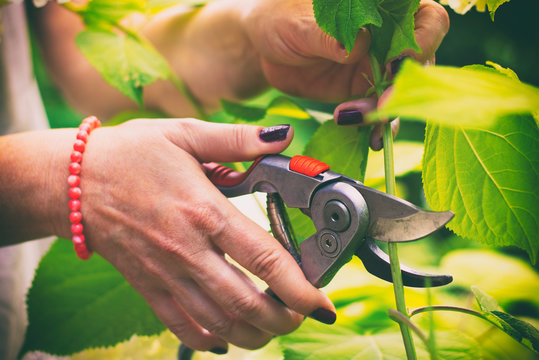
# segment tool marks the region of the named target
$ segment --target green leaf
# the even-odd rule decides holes
[[[337,172],[357,180],[363,181],[367,163],[370,129],[366,127],[344,127],[336,125],[333,121],[327,121],[320,126],[307,145],[305,149],[304,155],[317,159],[330,165],[332,171]]]
[[[493,311],[499,309],[499,305],[495,299],[484,292],[476,286],[472,286],[471,289],[475,297],[478,304],[483,312],[488,312]]]
[[[508,2],[511,0],[486,0],[488,8],[492,21],[494,21],[494,19],[495,13],[499,6],[506,2]]]
[[[143,102],[142,93],[143,86],[148,85],[159,79],[168,79],[171,75],[168,64],[164,58],[149,44],[131,36],[125,36],[99,29],[88,29],[78,34],[76,38],[76,44],[87,59],[100,73],[106,81],[127,96],[135,101],[141,106]]]
[[[377,8],[378,0],[313,0],[313,8],[316,20],[321,29],[344,45],[347,51],[351,52],[353,48],[357,34],[360,28],[366,25],[371,24],[378,26],[382,26],[382,17]]]
[[[80,261],[74,254],[71,241],[59,239],[41,261],[37,270],[27,299],[29,323],[21,355],[29,351],[37,350],[59,355],[67,355],[93,347],[110,346],[130,338],[133,334],[144,335],[152,335],[157,334],[165,329],[144,300],[109,263],[96,254],[88,261]]]
[[[128,15],[133,12],[144,12],[146,4],[144,0],[91,0],[86,7],[81,13],[81,14],[85,23],[90,26],[100,24],[98,23],[106,22],[114,24]]]
[[[377,111],[370,114],[368,118],[370,121],[398,116],[429,120],[439,123],[472,127],[484,127],[491,126],[500,116],[517,113],[529,113],[539,110],[539,89],[504,75],[474,68],[459,68],[440,66],[423,67],[411,61],[406,61],[395,81],[394,90],[386,103]]]
[[[308,319],[298,330],[291,334],[280,338],[284,354],[284,360],[324,360],[328,359],[337,360],[377,360],[404,359],[406,356],[400,333],[379,333],[368,335],[360,335],[349,329],[338,325],[326,326]],[[439,360],[476,359],[481,358],[481,351],[476,341],[470,337],[456,331],[441,331],[436,334],[438,356]],[[418,359],[430,359],[429,354],[422,343],[416,342]]]
[[[422,52],[415,40],[414,23],[414,15],[418,8],[420,0],[385,0],[378,3],[378,8],[383,20],[382,27],[371,26],[371,31],[372,35],[371,40],[371,51],[373,52],[380,64],[385,64],[392,58],[400,55],[404,49],[411,49]]]
[[[472,287],[472,291],[485,317],[500,329],[525,346],[539,353],[539,331],[529,323],[516,318],[509,314],[499,310],[499,307],[495,299],[485,293],[476,287]]]
[[[228,115],[232,116],[237,119],[248,121],[258,121],[263,119],[266,114],[266,110],[263,108],[254,106],[250,106],[237,103],[225,100],[221,100],[221,104],[223,109]]]
[[[535,351],[535,352],[539,353],[539,331],[529,323],[516,318],[509,314],[501,311],[492,311],[491,314],[497,318],[500,322],[502,330],[530,349]]]
[[[539,245],[537,238],[539,231],[539,141],[539,130],[531,116],[513,116],[504,117],[489,130],[479,130],[448,127],[427,122],[425,153],[423,163],[423,177],[425,194],[429,204],[435,210],[452,210],[456,216],[447,226],[456,233],[464,237],[476,239],[492,246],[515,245],[527,251],[532,262],[536,262]]]
[[[304,109],[286,96],[278,96],[269,103],[266,108],[259,106],[248,105],[225,100],[221,100],[221,104],[225,112],[236,119],[247,121],[259,121],[263,119],[268,115],[278,116],[295,119],[312,119],[312,116]]]

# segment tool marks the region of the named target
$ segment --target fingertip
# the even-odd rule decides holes
[[[278,125],[262,128],[259,129],[258,134],[259,139],[264,143],[271,143],[280,142],[290,140],[290,142],[293,135],[293,131],[292,127],[288,124],[281,124]]]
[[[334,111],[334,120],[337,125],[345,126],[350,125],[354,125],[358,126],[365,125],[371,125],[364,122],[366,114],[375,109],[376,105],[376,100],[372,97],[368,97],[342,103],[337,106]]]

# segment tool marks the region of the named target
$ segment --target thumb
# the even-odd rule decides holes
[[[171,140],[177,145],[192,155],[200,162],[225,162],[250,161],[261,155],[280,153],[289,145],[293,137],[293,129],[288,125],[278,125],[265,128],[260,126],[211,123],[192,119],[182,119],[179,123],[180,131],[177,137]]]

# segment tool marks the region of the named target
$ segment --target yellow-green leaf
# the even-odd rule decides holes
[[[498,73],[471,68],[459,68],[440,66],[423,67],[411,61],[406,61],[395,81],[394,90],[386,103],[377,111],[370,114],[368,120],[373,120],[399,116],[427,120],[448,125],[456,125],[470,127],[487,127],[493,125],[503,115],[519,113],[531,113],[539,110],[539,89],[533,86],[525,84],[513,78]]]
[[[423,178],[426,198],[433,210],[452,210],[456,216],[447,226],[459,235],[477,240],[495,246],[514,245],[526,250],[532,262],[536,261],[539,248],[538,234],[539,228],[539,130],[531,116],[514,116],[504,117],[489,130],[476,130],[445,126],[427,123],[425,155],[423,165]]]

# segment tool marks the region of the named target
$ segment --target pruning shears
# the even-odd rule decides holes
[[[281,155],[268,155],[258,158],[245,173],[236,172],[225,166],[214,163],[203,164],[208,177],[225,196],[231,197],[258,192],[267,192],[267,211],[273,235],[292,255],[310,282],[318,289],[328,284],[340,268],[352,259],[353,255],[358,256],[370,274],[387,281],[392,282],[389,258],[378,246],[375,241],[390,242],[407,242],[421,239],[442,227],[454,217],[451,211],[440,212],[426,211],[406,201],[366,186],[358,181],[331,171],[327,164],[307,156],[297,155],[291,158]],[[451,275],[431,275],[401,266],[403,284],[410,287],[443,286],[453,281]],[[298,245],[284,206],[298,208],[313,221],[316,232]]]
[[[258,192],[267,193],[267,212],[273,235],[295,259],[308,280],[319,289],[330,282],[341,267],[351,260],[354,255],[360,258],[368,272],[381,279],[392,282],[392,277],[389,258],[378,246],[375,241],[390,242],[407,242],[421,239],[442,227],[454,217],[451,211],[439,212],[425,211],[406,201],[366,186],[358,181],[338,173],[332,172],[327,164],[306,156],[297,155],[291,158],[283,155],[265,155],[257,159],[246,172],[241,173],[216,163],[203,163],[208,177],[226,197],[233,197]],[[442,286],[452,282],[452,275],[432,275],[401,266],[403,285],[411,287]],[[285,205],[290,208],[298,208],[313,221],[316,232],[298,245],[292,227],[287,215]],[[184,360],[192,359],[193,350],[181,344],[177,359]]]

